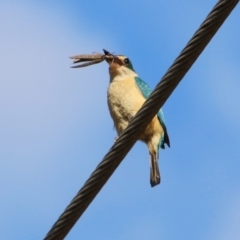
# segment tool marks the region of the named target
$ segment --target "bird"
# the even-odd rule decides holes
[[[132,63],[129,58],[123,55],[114,55],[104,49],[103,50],[106,57],[105,60],[109,66],[110,81],[107,92],[107,99],[109,111],[114,123],[114,126],[117,132],[118,136],[120,136],[126,128],[132,119],[152,92],[148,85],[138,75],[134,69]],[[146,144],[150,155],[150,185],[153,187],[161,183],[161,178],[158,164],[159,152],[160,148],[165,149],[165,144],[170,148],[170,141],[167,130],[162,109],[157,113],[153,118],[147,127],[140,135],[138,139]]]

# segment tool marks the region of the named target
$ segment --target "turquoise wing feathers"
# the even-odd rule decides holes
[[[162,109],[161,108],[157,114],[159,121],[161,124],[163,128],[164,132],[164,138],[160,140],[159,146],[164,149],[165,148],[164,144],[166,143],[170,148],[170,142],[169,137],[167,131],[167,130],[163,113]],[[147,84],[143,80],[138,77],[135,77],[136,84],[138,87],[143,96],[147,99],[150,95],[152,91]]]

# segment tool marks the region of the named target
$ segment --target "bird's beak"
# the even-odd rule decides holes
[[[108,50],[103,49],[104,54],[107,55],[113,55],[109,53],[111,52],[106,51]]]
[[[107,63],[109,63],[113,61],[114,57],[115,56],[106,50],[104,48],[103,51],[105,55],[105,59]]]
[[[117,66],[122,65],[122,63],[118,58],[118,57],[114,55],[107,51],[108,50],[103,49],[103,51],[105,55],[105,59],[108,64],[112,67],[119,67]]]

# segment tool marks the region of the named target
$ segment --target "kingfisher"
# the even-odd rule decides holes
[[[109,67],[110,82],[107,93],[107,99],[109,111],[114,123],[114,126],[119,137],[121,135],[132,119],[142,106],[151,93],[152,92],[148,85],[137,74],[129,58],[123,55],[114,55],[103,49],[106,58],[103,59],[108,63]],[[146,128],[144,132],[141,133],[138,140],[140,140],[146,144],[150,155],[150,180],[151,188],[159,184],[160,184],[161,178],[158,164],[159,152],[160,148],[164,149],[166,143],[170,148],[170,142],[164,118],[163,111],[160,109]]]

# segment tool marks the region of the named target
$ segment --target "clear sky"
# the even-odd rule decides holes
[[[200,1],[135,1],[131,0],[113,1],[69,1],[63,0],[53,1],[1,0],[0,5],[0,191],[0,239],[6,240],[25,239],[23,240],[42,239],[69,203],[110,148],[116,136],[107,106],[106,93],[109,81],[107,64],[103,63],[82,69],[70,69],[71,63],[69,56],[82,53],[102,52],[102,47],[111,52],[127,55],[132,61],[135,69],[141,78],[153,88],[158,82],[217,1],[210,0]],[[160,164],[162,179],[161,185],[151,189],[149,182],[149,158],[146,146],[142,143],[137,143],[65,239],[114,240],[150,239],[187,240],[232,240],[239,239],[240,205],[240,66],[240,7],[238,5],[163,107],[171,142],[171,148],[160,152]]]

